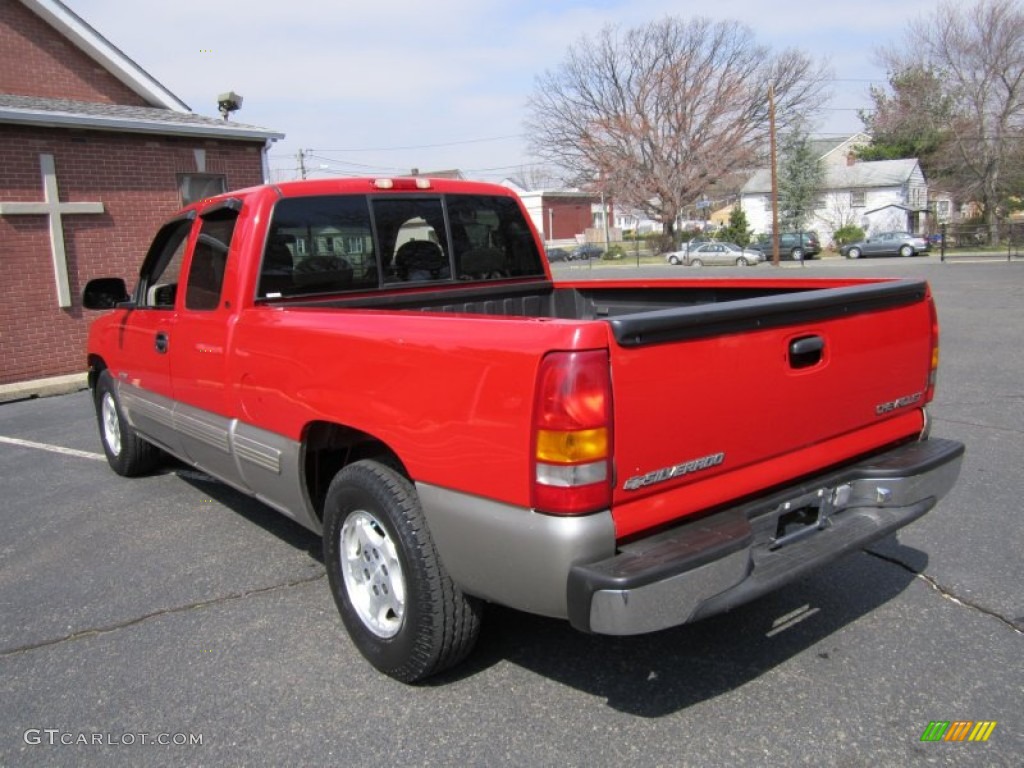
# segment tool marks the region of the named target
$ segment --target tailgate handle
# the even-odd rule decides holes
[[[815,335],[794,339],[789,346],[789,362],[791,367],[795,369],[807,368],[818,364],[822,359],[825,343],[823,338]]]

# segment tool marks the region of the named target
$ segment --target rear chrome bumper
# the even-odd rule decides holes
[[[906,445],[737,506],[621,547],[615,555],[602,560],[573,566],[569,572],[567,602],[570,623],[583,631],[614,635],[638,634],[667,628],[723,612],[775,589],[817,567],[883,537],[925,514],[952,488],[960,472],[965,446],[953,440],[931,439]]]

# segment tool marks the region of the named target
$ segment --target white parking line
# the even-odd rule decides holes
[[[102,454],[95,453],[32,441],[4,436],[0,436],[0,443],[5,443],[22,447],[37,449],[66,455],[95,460],[105,461],[106,457]]]

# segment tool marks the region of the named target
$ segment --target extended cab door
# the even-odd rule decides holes
[[[237,271],[237,255],[233,259],[230,252],[242,202],[231,197],[201,211],[199,224],[187,261],[183,297],[180,301],[170,358],[170,370],[175,408],[175,425],[187,458],[197,465],[231,482],[239,484],[237,468],[230,454],[231,409],[227,381],[227,353],[233,316],[237,308],[232,306],[231,297]]]
[[[118,334],[120,367],[112,371],[118,382],[122,404],[133,427],[176,454],[180,448],[173,425],[173,394],[171,385],[169,353],[177,317],[176,308],[178,289],[186,247],[195,216],[192,212],[169,222],[158,232],[142,265],[139,282],[135,290],[134,307],[126,313]]]

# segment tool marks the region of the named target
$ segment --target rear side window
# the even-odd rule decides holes
[[[530,229],[515,199],[501,196],[416,194],[412,195],[339,195],[283,199],[275,205],[261,267],[258,298],[269,298],[388,288],[403,284],[448,283],[545,276],[543,263]]]
[[[199,233],[194,248],[187,281],[185,303],[186,308],[192,310],[213,310],[219,306],[228,258],[228,253],[238,214],[234,209],[221,209],[210,215],[203,217]]]

